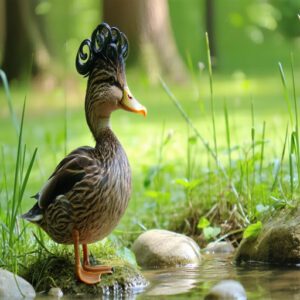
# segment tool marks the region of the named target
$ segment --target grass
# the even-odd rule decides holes
[[[149,113],[147,119],[120,111],[113,115],[113,127],[127,152],[133,171],[133,193],[131,202],[124,218],[109,240],[120,249],[126,249],[140,232],[148,228],[167,228],[191,234],[202,245],[213,239],[220,239],[225,235],[240,239],[242,230],[250,224],[263,220],[266,215],[282,208],[296,206],[299,193],[299,140],[296,87],[295,83],[300,75],[291,68],[291,75],[287,76],[282,65],[278,76],[248,77],[242,73],[234,73],[231,77],[213,74],[195,70],[193,74],[193,81],[186,86],[167,85],[162,79],[162,85],[153,86],[135,69],[129,70],[128,81],[136,97],[147,106]],[[21,108],[25,93],[22,86],[12,86],[12,97],[5,81],[4,91],[0,91],[2,99],[7,99],[6,109],[1,112],[0,126],[5,129],[0,132],[2,151],[0,184],[1,210],[0,214],[1,232],[0,246],[2,250],[0,260],[1,266],[17,271],[22,266],[26,267],[31,260],[40,256],[50,242],[36,227],[20,222],[17,216],[32,206],[34,201],[29,197],[37,192],[65,153],[81,145],[94,145],[85,123],[83,108],[85,84],[82,79],[80,84],[72,82],[48,91],[29,89],[25,121],[25,105]],[[21,114],[21,121],[16,117]]]
[[[37,292],[43,292],[47,291],[52,287],[60,287],[64,292],[64,294],[73,295],[77,294],[90,295],[102,295],[104,289],[112,293],[121,292],[125,292],[133,286],[143,288],[148,284],[147,282],[138,270],[136,265],[121,257],[118,257],[116,250],[113,249],[107,241],[91,247],[92,252],[91,263],[107,265],[113,265],[115,270],[112,275],[102,275],[100,284],[94,285],[87,285],[83,283],[79,283],[76,279],[74,271],[74,255],[73,251],[66,247],[62,246],[58,247],[53,244],[50,248],[52,252],[42,251],[39,256],[35,258],[28,268],[22,269],[21,274],[24,278],[33,284]]]

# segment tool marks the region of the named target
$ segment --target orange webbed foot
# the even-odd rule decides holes
[[[91,265],[86,263],[84,264],[83,265],[83,269],[86,271],[94,273],[98,273],[99,275],[104,274],[113,274],[114,268],[110,266],[96,265]]]
[[[93,272],[89,272],[80,267],[76,271],[77,278],[82,282],[89,285],[93,285],[99,283],[101,280],[101,275]]]

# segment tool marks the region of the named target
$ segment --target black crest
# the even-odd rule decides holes
[[[105,23],[101,23],[92,33],[91,39],[85,39],[81,44],[78,50],[76,58],[76,69],[81,75],[88,76],[96,61],[100,57],[111,62],[116,65],[119,62],[126,59],[128,55],[128,42],[127,38],[125,34],[119,31],[119,29],[115,27],[111,27]]]

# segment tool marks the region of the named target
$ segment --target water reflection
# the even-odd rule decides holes
[[[207,294],[211,287],[220,281],[226,279],[231,279],[239,281],[244,287],[247,293],[248,299],[262,299],[266,300],[273,299],[287,300],[291,299],[300,300],[300,268],[295,266],[285,268],[263,264],[254,264],[241,266],[237,266],[232,263],[232,256],[228,255],[205,255],[200,265],[195,267],[188,267],[153,270],[143,271],[144,275],[151,283],[150,287],[137,297],[137,299],[144,299],[152,296],[156,296],[160,295],[162,299],[170,298],[171,299],[201,299]]]
[[[105,295],[97,297],[83,295],[77,299],[100,299],[104,300],[113,299],[151,299],[155,298],[160,299],[203,299],[212,287],[221,280],[228,279],[239,281],[245,289],[249,300],[255,300],[259,299],[268,300],[300,300],[300,267],[293,266],[285,268],[260,264],[237,266],[232,263],[232,256],[216,254],[205,255],[199,266],[193,266],[153,270],[144,270],[143,273],[146,279],[150,281],[150,286],[143,290],[130,291],[123,294],[117,291],[108,293]],[[62,300],[75,299],[72,297],[63,297]],[[38,299],[54,299],[49,297],[38,297]]]
[[[193,288],[196,287],[199,275],[197,270],[200,269],[196,266],[188,266],[183,268],[177,269],[179,268],[174,268],[166,270],[156,270],[144,272],[144,276],[152,283],[145,293],[145,295],[152,295],[150,296],[159,295],[174,295],[179,294],[186,293]]]

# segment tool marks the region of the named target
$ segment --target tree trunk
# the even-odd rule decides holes
[[[4,0],[0,0],[0,62],[2,61],[1,59],[3,55],[4,36],[5,28],[5,17],[4,4]]]
[[[171,27],[167,0],[103,0],[103,20],[112,26],[116,26],[127,35],[130,45],[130,57],[129,62],[136,61],[139,57],[146,67],[150,77],[154,80],[158,80],[158,75],[162,73],[170,76],[177,81],[183,81],[186,77],[186,69],[178,53]]]
[[[214,16],[214,0],[206,0],[205,3],[205,23],[206,31],[208,34],[210,49],[211,56],[212,60],[212,64],[215,65],[216,63],[217,56],[216,43],[215,35]]]
[[[27,76],[32,74],[36,74],[42,69],[44,69],[49,62],[49,54],[40,37],[39,30],[34,21],[35,19],[32,13],[32,9],[29,0],[5,0],[5,30],[4,45],[3,62],[2,67],[6,74],[9,80],[16,79],[22,79],[23,76]]]

